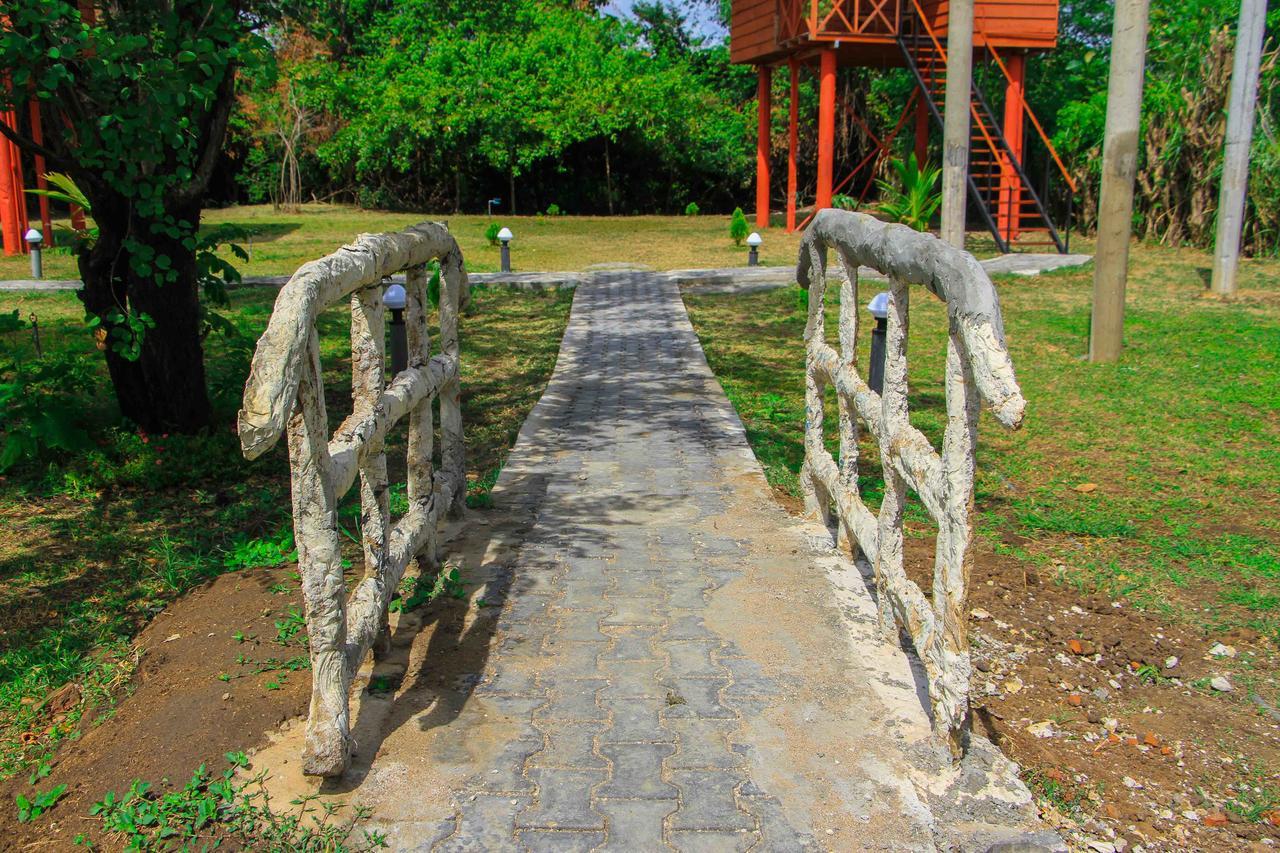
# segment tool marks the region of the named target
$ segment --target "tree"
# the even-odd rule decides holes
[[[234,100],[237,69],[270,63],[270,46],[255,33],[265,22],[244,0],[172,0],[166,3],[111,0],[93,8],[54,0],[2,0],[0,12],[10,24],[0,37],[0,67],[11,69],[13,87],[1,95],[10,105],[33,96],[38,102],[44,127],[62,129],[46,135],[44,148],[19,131],[3,130],[22,148],[43,154],[50,168],[70,175],[92,203],[97,236],[78,245],[78,262],[84,286],[79,294],[104,354],[122,414],[148,431],[196,431],[210,424],[212,413],[205,382],[197,256],[202,198],[217,163]]]
[[[749,224],[741,207],[737,207],[732,213],[729,228],[729,236],[739,247],[748,234],[749,228]]]

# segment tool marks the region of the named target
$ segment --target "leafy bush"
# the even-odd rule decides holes
[[[85,408],[83,400],[92,396],[92,390],[100,381],[98,373],[87,357],[76,354],[56,354],[36,361],[0,364],[0,473],[19,462],[37,458],[44,452],[57,450],[71,452],[82,451],[91,445],[84,427]]]
[[[927,231],[933,216],[941,204],[942,196],[938,185],[941,169],[931,167],[927,163],[920,167],[913,152],[906,161],[894,160],[890,164],[897,178],[897,184],[882,180],[877,182],[882,194],[880,210],[892,221],[904,224],[918,231]]]
[[[498,244],[498,234],[502,227],[496,222],[490,222],[485,231],[485,237],[490,246],[496,247]]]
[[[686,216],[697,216],[700,212],[700,208],[696,202],[690,202],[685,208],[684,212]]]
[[[562,215],[562,209],[556,204],[551,202],[546,209],[546,215],[554,217]]]
[[[740,246],[749,232],[749,224],[741,207],[736,207],[732,214],[731,221],[729,227],[729,236],[734,241],[735,245]]]
[[[851,211],[855,211],[858,206],[858,200],[853,197],[846,194],[835,194],[832,198],[832,207],[839,209]]]

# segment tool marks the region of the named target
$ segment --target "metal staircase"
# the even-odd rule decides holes
[[[969,195],[1001,252],[1009,252],[1016,240],[1019,246],[1053,246],[1060,254],[1068,251],[1072,196],[1075,187],[1035,116],[1027,109],[1027,114],[1046,149],[1046,187],[1049,162],[1055,163],[1070,188],[1062,228],[1058,226],[1027,173],[1023,162],[1004,135],[986,97],[975,81],[971,95],[971,137],[967,179]],[[917,0],[909,0],[904,7],[897,43],[936,127],[942,130],[946,75],[946,51],[936,33],[931,29]],[[1009,71],[993,47],[977,48],[987,53],[1009,80]],[[1040,235],[1039,239],[1019,239],[1023,235]]]

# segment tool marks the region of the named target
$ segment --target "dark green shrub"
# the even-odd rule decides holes
[[[485,236],[490,246],[498,246],[498,234],[501,229],[500,225],[496,222],[492,222],[485,228]]]
[[[696,202],[690,202],[685,208],[684,212],[686,216],[697,216],[700,212],[700,208]]]

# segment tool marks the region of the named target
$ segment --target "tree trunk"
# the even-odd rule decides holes
[[[510,212],[512,215],[516,215],[515,177],[514,167],[509,172],[509,190],[510,196],[509,200]]]
[[[170,236],[152,234],[151,222],[130,217],[128,200],[113,195],[93,198],[95,220],[99,225],[99,237],[92,249],[80,255],[79,266],[85,285],[79,296],[90,314],[101,319],[98,335],[122,414],[146,431],[192,433],[209,426],[213,415],[205,383],[199,301],[196,282],[195,252]],[[140,275],[132,266],[133,251],[126,238],[134,245],[141,243],[159,256],[168,256],[177,279],[161,284],[150,275]],[[119,315],[148,316],[155,326],[144,330],[136,359],[115,350],[113,331],[128,326],[111,317]],[[182,210],[168,211],[176,218],[198,224],[200,211],[197,203]]]
[[[614,213],[614,204],[609,141],[607,135],[604,142],[604,159],[606,183],[607,201],[607,211],[611,217]]]

